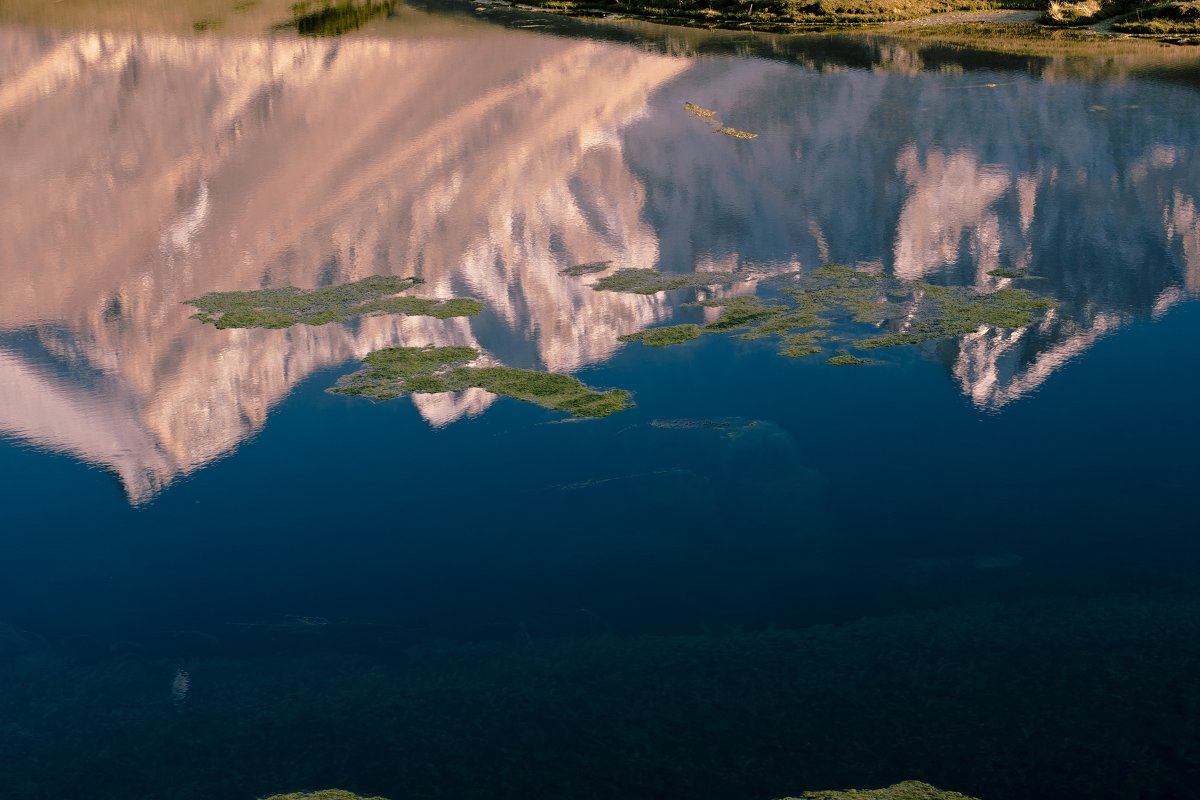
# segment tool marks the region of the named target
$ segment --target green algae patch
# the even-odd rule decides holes
[[[264,800],[386,800],[381,797],[369,797],[361,796],[345,790],[331,789],[333,790],[321,790],[313,792],[297,792],[285,794],[274,795]]]
[[[580,277],[584,275],[598,273],[606,270],[614,263],[611,261],[602,261],[592,262],[570,266],[559,271],[559,275],[571,277]]]
[[[548,409],[564,411],[579,417],[603,417],[632,406],[630,392],[618,389],[595,391],[571,376],[503,366],[464,366],[481,355],[474,348],[459,346],[421,348],[399,347],[382,349],[369,354],[364,360],[364,369],[341,378],[331,392],[345,395],[366,397],[378,400],[390,400],[406,394],[456,392],[479,387],[496,394],[534,403]]]
[[[703,331],[698,325],[690,324],[677,325],[653,328],[626,335],[620,336],[619,340],[625,342],[641,341],[645,346],[656,347],[668,346],[682,343],[699,337]]]
[[[873,790],[815,791],[804,792],[799,798],[784,798],[784,800],[974,800],[976,799],[957,792],[941,790],[929,784],[917,781],[906,781],[886,788]]]
[[[213,292],[184,302],[199,309],[192,317],[219,329],[236,328],[286,328],[296,324],[322,325],[368,314],[402,314],[412,316],[427,316],[443,319],[477,314],[484,308],[478,301],[462,298],[439,300],[396,295],[425,282],[418,277],[372,276],[355,282],[305,291],[294,287],[235,292]]]
[[[294,27],[300,35],[316,37],[337,37],[358,29],[376,17],[393,12],[396,6],[395,0],[379,3],[327,2],[314,9],[314,3],[305,1],[292,5],[293,21],[277,27]]]
[[[651,269],[628,268],[619,270],[595,282],[592,287],[595,291],[610,291],[651,295],[666,290],[686,288],[699,288],[728,285],[747,280],[750,276],[728,272],[699,272],[679,274],[670,274]]]

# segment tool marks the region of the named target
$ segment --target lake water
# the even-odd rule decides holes
[[[14,3],[0,9],[0,799],[243,798],[332,786],[400,798],[776,798],[806,790],[924,780],[985,798],[1191,798],[1200,784],[1200,421],[1200,52],[1152,45],[1011,55],[881,36],[772,37],[546,19],[492,7],[405,8],[338,38],[297,35],[287,5]],[[715,320],[697,297],[778,292],[777,275],[811,272],[835,261],[869,274],[987,293],[1017,286],[1058,304],[1017,329],[983,325],[963,335],[871,351],[866,367],[779,356],[777,341],[714,334],[662,349],[617,339],[650,326]],[[375,403],[325,391],[373,350],[467,344],[510,366],[572,374],[591,387],[629,389],[634,408],[585,421],[478,389]],[[472,319],[383,316],[281,330],[219,330],[194,320],[186,300],[211,291],[334,285],[378,274],[420,275],[425,297],[478,297],[487,309]],[[729,288],[644,295],[597,291],[562,268],[597,261],[675,273],[730,270],[753,278]],[[757,139],[725,137],[683,107],[690,101]]]

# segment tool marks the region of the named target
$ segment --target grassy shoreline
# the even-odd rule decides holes
[[[713,29],[748,30],[769,33],[812,33],[866,31],[932,36],[944,31],[959,34],[976,26],[990,38],[1029,39],[1081,38],[1095,41],[1145,39],[1173,44],[1200,44],[1200,0],[1174,0],[1167,2],[1128,0],[901,0],[893,3],[880,0],[640,0],[523,0],[514,4],[500,0],[474,0],[481,5],[503,5],[582,18],[631,19],[669,25]]]

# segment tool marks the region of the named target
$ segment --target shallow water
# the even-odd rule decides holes
[[[1200,651],[1195,634],[1200,303],[1200,59],[1185,48],[1127,47],[1115,55],[1004,55],[876,37],[764,37],[571,22],[493,10],[401,8],[342,38],[305,37],[286,27],[288,6],[14,4],[0,8],[0,504],[0,798],[236,798],[335,785],[390,797],[777,797],[809,789],[923,779],[988,798],[1183,798],[1200,777]],[[830,262],[913,281],[991,291],[1015,284],[1059,302],[1032,325],[873,351],[865,368],[779,357],[776,342],[715,334],[661,349],[617,339],[653,325],[712,321],[698,295],[776,291],[771,277]],[[635,408],[585,421],[475,389],[375,403],[325,392],[368,353],[386,346],[470,345],[506,365],[574,374],[590,386],[631,390]],[[282,330],[214,330],[182,302],[210,291],[338,284],[376,274],[420,275],[424,297],[478,297],[487,309],[469,320],[384,316]],[[726,289],[641,295],[597,291],[562,268],[594,261],[673,272],[738,271],[754,278]],[[683,104],[694,102],[755,140],[719,136]]]

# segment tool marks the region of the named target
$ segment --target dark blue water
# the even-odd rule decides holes
[[[922,779],[987,798],[1187,798],[1200,778],[1200,544],[1197,540],[1200,240],[1200,104],[1187,61],[1170,48],[1112,62],[989,56],[870,40],[741,40],[757,57],[665,57],[657,32],[641,46],[518,32],[432,15],[434,38],[391,28],[336,44],[256,39],[110,35],[90,70],[54,72],[55,52],[88,59],[87,34],[7,28],[5,150],[27,156],[2,170],[5,187],[66,186],[74,200],[30,188],[0,218],[2,270],[15,299],[0,302],[0,508],[0,798],[248,798],[335,785],[389,797],[779,797],[809,789]],[[1028,269],[1027,288],[1060,304],[1033,325],[872,352],[879,364],[848,368],[777,356],[775,342],[713,335],[672,347],[617,346],[616,335],[664,321],[705,321],[690,289],[650,298],[596,292],[557,269],[597,258],[662,269],[811,270],[828,261],[985,293],[1006,285],[989,270]],[[373,348],[428,343],[477,345],[507,364],[569,372],[591,386],[631,390],[635,408],[584,422],[509,398],[370,402],[325,392]],[[478,295],[489,310],[469,323],[384,319],[287,331],[216,331],[189,319],[182,301],[208,290],[323,283],[412,270],[438,295]],[[682,111],[683,101],[700,102],[759,139],[730,141]],[[80,146],[38,142],[67,121],[91,135]],[[35,70],[57,75],[51,94],[26,93]],[[202,108],[177,86],[208,87]]]

